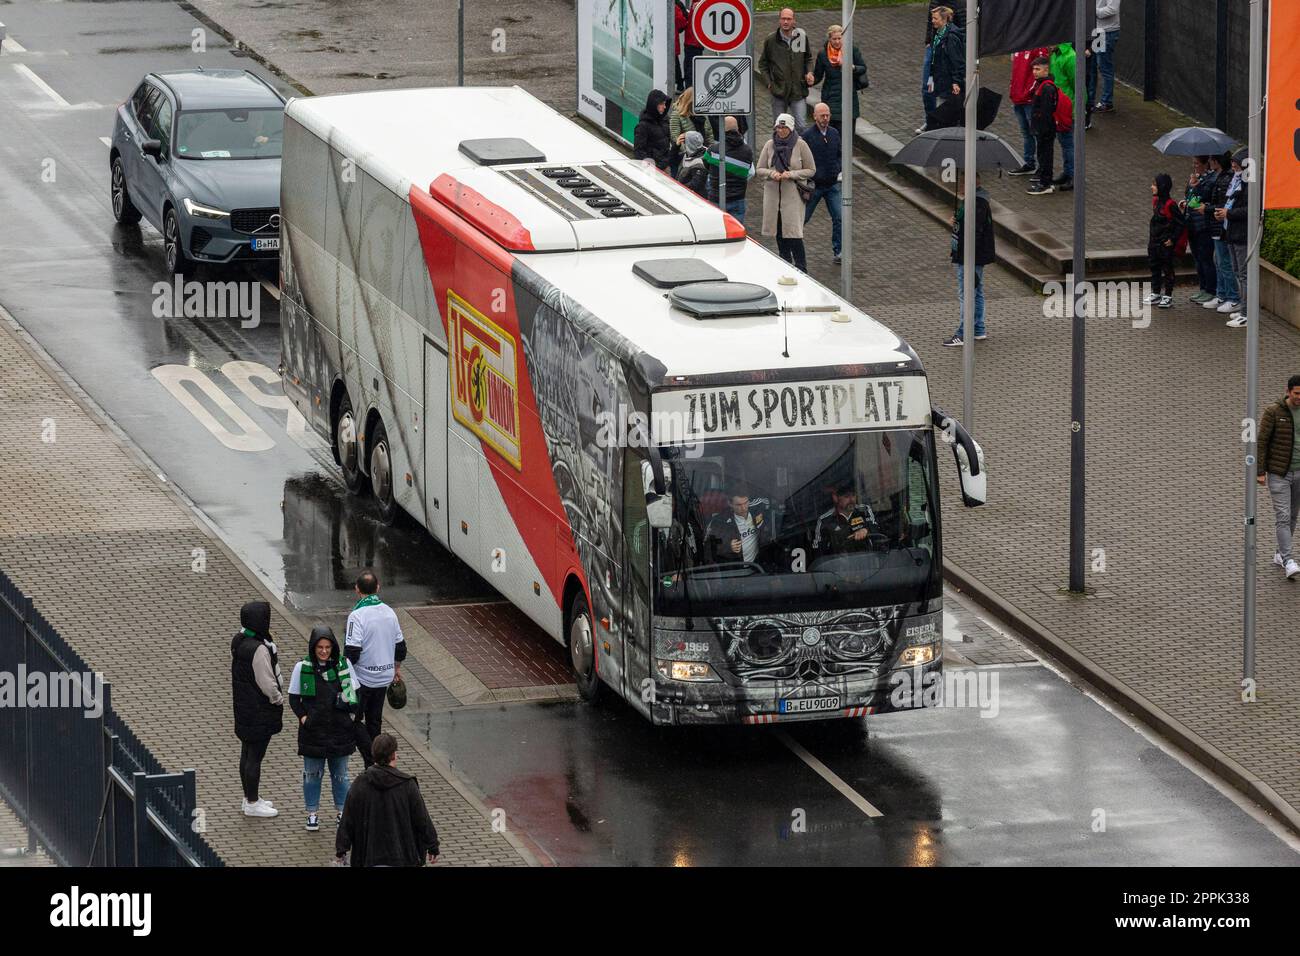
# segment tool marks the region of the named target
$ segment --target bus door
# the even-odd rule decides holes
[[[632,706],[649,716],[648,695],[654,684],[651,678],[650,580],[651,568],[651,532],[647,517],[642,460],[634,448],[624,450],[622,493],[623,562],[620,629],[623,642],[624,682],[625,696]]]
[[[431,340],[426,338],[424,348],[424,469],[423,502],[428,531],[443,545],[449,545],[449,508],[447,499],[448,407],[448,362],[446,352]]]

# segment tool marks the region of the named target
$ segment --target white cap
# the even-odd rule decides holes
[[[793,116],[788,113],[783,113],[775,118],[773,128],[784,126],[793,131],[795,128],[795,121]]]

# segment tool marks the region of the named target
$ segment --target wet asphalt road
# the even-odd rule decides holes
[[[162,318],[155,316],[155,283],[166,280],[159,234],[144,221],[136,228],[115,225],[109,205],[107,144],[116,109],[148,71],[184,68],[258,68],[209,30],[204,53],[191,51],[197,20],[168,2],[5,4],[0,15],[11,39],[0,59],[0,197],[6,225],[0,243],[0,303],[216,525],[236,552],[294,607],[309,613],[351,605],[350,581],[366,565],[378,570],[390,601],[407,603],[492,597],[496,593],[417,528],[383,528],[366,504],[345,495],[328,447],[311,433],[291,428],[287,410],[258,403],[285,404],[275,372],[280,357],[278,301],[258,286],[259,324],[242,317]],[[201,389],[225,395],[260,428],[263,451],[232,450],[200,423],[193,410],[200,404],[232,433],[240,430]],[[275,269],[200,269],[195,279],[276,283]],[[183,366],[180,398],[159,382],[169,366]]]
[[[978,708],[948,709],[816,725],[705,730],[654,729],[619,703],[596,709],[573,702],[476,707],[409,715],[437,751],[554,862],[569,864],[1082,864],[1295,863],[1294,849],[1195,773],[1046,668],[1033,666],[979,669],[999,681],[998,716],[983,719]],[[164,279],[160,237],[149,225],[126,229],[114,225],[109,207],[107,149],[114,110],[147,71],[198,65],[254,67],[210,32],[203,55],[189,50],[196,22],[171,2],[23,2],[0,5],[12,42],[0,57],[0,302],[208,517],[242,558],[300,611],[329,616],[350,605],[350,580],[363,565],[378,568],[389,600],[401,604],[492,596],[491,590],[417,529],[382,527],[366,505],[344,494],[325,444],[292,428],[285,411],[275,408],[280,316],[272,294],[261,294],[259,325],[242,329],[239,318],[156,318],[153,285]],[[270,442],[261,452],[228,449],[159,381],[159,370],[179,366],[194,386],[205,381],[250,418]],[[236,270],[196,278],[269,279]]]

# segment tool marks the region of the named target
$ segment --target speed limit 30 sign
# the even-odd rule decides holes
[[[691,23],[693,32],[704,47],[715,52],[724,53],[740,48],[748,39],[752,26],[752,17],[747,0],[700,0],[692,10]]]

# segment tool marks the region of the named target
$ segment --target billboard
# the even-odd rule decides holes
[[[668,0],[577,0],[578,112],[630,145],[638,118],[652,89],[659,89],[671,94],[673,43]]]
[[[1300,28],[1300,4],[1270,3],[1270,10],[1267,102],[1267,136],[1264,167],[1265,178],[1264,209],[1300,208],[1300,59],[1294,55],[1295,38]]]

